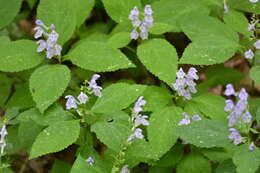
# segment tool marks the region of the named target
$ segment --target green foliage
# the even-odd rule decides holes
[[[178,136],[185,141],[189,143],[197,146],[200,147],[208,148],[213,147],[223,147],[230,143],[230,141],[228,138],[229,133],[228,130],[227,125],[222,122],[218,120],[211,120],[203,119],[205,120],[198,121],[194,121],[189,125],[185,125],[177,127],[174,131],[173,131],[176,136]]]
[[[11,91],[11,84],[12,84],[10,79],[5,75],[4,74],[0,74],[0,105],[2,108],[5,103]]]
[[[75,142],[79,135],[80,129],[79,122],[75,120],[71,121],[66,121],[53,124],[43,130],[37,137],[32,146],[32,148],[30,154],[30,159],[38,157],[49,153],[61,151],[70,145]]]
[[[131,67],[135,67],[127,58],[125,55],[118,50],[107,43],[92,41],[84,41],[76,47],[69,52],[68,56],[72,62],[74,64],[84,69],[99,72],[108,72]]]
[[[0,29],[1,29],[7,25],[11,23],[11,22],[15,17],[19,11],[22,3],[22,0],[7,0],[9,1],[4,0],[0,0],[1,7],[0,12],[0,16],[2,16],[0,23]]]
[[[55,26],[55,30],[59,33],[59,38],[58,43],[63,44],[70,39],[75,29],[77,23],[77,19],[78,17],[79,21],[81,21],[79,16],[76,18],[76,16],[75,9],[72,7],[76,6],[74,1],[68,0],[44,0],[39,2],[41,3],[38,5],[37,12],[37,18],[41,19],[48,27],[52,24],[56,25]]]
[[[26,70],[34,67],[38,65],[42,62],[43,58],[41,55],[36,52],[37,47],[36,43],[30,40],[20,40],[16,41],[13,41],[9,42],[9,41],[3,44],[0,44],[0,62],[1,60],[0,67],[0,71],[9,72],[16,72]]]
[[[257,83],[258,84],[260,84],[260,66],[255,66],[253,67],[252,67],[250,71],[250,75],[251,79]]]
[[[40,111],[42,113],[54,102],[62,95],[64,91],[67,87],[70,80],[70,71],[66,66],[62,65],[47,65],[39,68],[35,70],[30,78],[30,91],[35,102],[37,107]],[[50,82],[47,81],[52,81]]]
[[[131,33],[125,32],[121,32],[117,33],[111,36],[108,40],[108,45],[109,43],[112,47],[117,48],[121,48],[126,46],[131,40],[129,34]]]
[[[72,1],[71,1],[75,8],[76,16],[76,26],[79,27],[86,19],[89,15],[91,11],[95,4],[95,0],[74,0]]]
[[[211,168],[210,164],[201,154],[197,153],[192,153],[188,155],[184,157],[184,158],[177,167],[177,172],[180,173],[188,173],[186,172],[193,173],[207,173],[211,172]]]
[[[161,39],[153,39],[139,46],[137,51],[138,57],[147,69],[156,76],[160,79],[165,82],[169,85],[171,85],[175,80],[176,75],[175,74],[177,70],[177,63],[178,57],[175,48],[166,41]]]
[[[103,96],[97,100],[91,111],[97,113],[112,113],[126,108],[136,100],[144,91],[146,87],[147,86],[141,85],[133,85],[125,83],[117,83],[111,85],[104,89],[103,93],[102,91]]]

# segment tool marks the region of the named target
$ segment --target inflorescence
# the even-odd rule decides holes
[[[8,134],[6,127],[6,125],[3,125],[0,132],[0,154],[3,154],[4,152],[4,150],[6,146],[6,142],[5,138]]]
[[[50,59],[56,56],[60,56],[61,54],[62,47],[57,43],[59,36],[59,35],[55,30],[55,25],[53,24],[50,25],[50,27],[48,27],[40,20],[36,20],[36,22],[35,22],[37,26],[34,29],[36,32],[34,36],[35,40],[36,39],[43,37],[45,39],[41,39],[37,41],[38,46],[39,45],[37,49],[37,52],[41,52],[46,51],[46,56],[49,60]]]
[[[151,5],[146,5],[144,8],[144,18],[142,22],[139,18],[140,13],[137,6],[136,6],[132,9],[130,13],[129,18],[131,21],[134,28],[131,33],[130,35],[131,39],[137,40],[139,37],[143,40],[149,39],[148,38],[148,31],[153,25],[153,20],[154,22],[153,15],[153,11],[151,7]]]
[[[191,93],[195,93],[197,92],[196,87],[195,89],[196,83],[193,81],[199,79],[199,76],[197,74],[197,70],[195,68],[191,67],[188,71],[187,75],[183,70],[181,67],[177,73],[176,72],[177,77],[176,81],[173,85],[174,90],[176,90],[179,96],[181,96],[185,98],[186,99],[190,100],[192,97],[191,98]]]

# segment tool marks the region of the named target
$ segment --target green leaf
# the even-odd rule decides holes
[[[255,3],[251,3],[250,1],[240,0],[230,0],[229,3],[231,7],[236,9],[244,11],[253,13],[258,14],[260,14],[260,7],[259,2]]]
[[[68,85],[68,84],[70,80],[70,71],[66,66],[62,65],[45,65],[35,70],[32,74],[30,78],[30,91],[34,100],[36,103],[37,109],[38,107],[41,113],[42,113],[54,102],[62,95]]]
[[[15,17],[19,11],[22,3],[22,0],[7,0],[9,1],[4,0],[0,0],[1,7],[0,10],[0,14],[1,18],[0,23],[0,29],[1,29],[11,23],[12,21]]]
[[[32,68],[40,64],[43,60],[43,56],[40,54],[36,52],[37,46],[37,45],[34,41],[28,40],[19,40],[17,41],[7,42],[4,44],[0,44],[0,62],[1,60],[0,67],[0,71],[9,72],[16,72],[21,71]]]
[[[55,161],[53,165],[50,173],[62,173],[60,172],[65,173],[69,173],[71,168],[71,165],[70,164],[66,162],[61,160],[55,159]]]
[[[130,42],[131,41],[130,37],[130,33],[128,32],[118,32],[120,33],[113,34],[108,40],[108,45],[109,43],[112,47],[117,48],[121,48],[127,46]]]
[[[187,17],[183,19],[181,26],[184,32],[192,41],[185,50],[183,55],[180,61],[181,64],[206,65],[210,65],[219,63],[223,63],[235,54],[239,47],[238,40],[238,35],[229,27],[218,20],[212,17],[197,15]]]
[[[227,145],[231,142],[228,138],[229,132],[226,123],[216,120],[212,120],[204,119],[200,121],[193,121],[188,125],[179,126],[172,132],[177,136],[178,136],[185,141],[191,144],[195,145],[199,147],[203,147],[207,148],[214,147],[222,147]]]
[[[147,102],[143,108],[144,108],[144,111],[152,111],[152,112],[161,110],[162,109],[167,106],[167,105],[172,103],[172,96],[170,92],[167,89],[155,86],[147,86],[143,94],[144,97]]]
[[[178,123],[181,119],[181,115],[182,111],[180,108],[171,106],[173,107],[167,107],[159,111],[152,113],[149,119],[150,124],[147,129],[149,144],[150,142],[151,152],[153,152],[154,158],[154,159],[158,159],[159,158],[168,151],[169,151],[172,146],[176,143],[177,139],[177,138],[174,134]]]
[[[98,139],[110,148],[117,152],[119,152],[121,149],[123,145],[127,140],[127,139],[131,132],[130,129],[131,131],[130,123],[129,125],[128,118],[129,118],[127,114],[123,112],[114,112],[113,114],[112,112],[113,117],[112,122],[108,121],[100,121],[96,123],[91,126],[91,131],[96,133]],[[120,117],[120,119],[117,118]]]
[[[89,41],[85,41],[80,44],[73,49],[69,52],[68,56],[72,62],[74,64],[84,69],[99,72],[115,71],[121,69],[133,67],[135,67],[120,50],[114,48],[108,44],[103,42]]]
[[[219,162],[223,162],[223,161],[231,158],[232,156],[231,154],[224,149],[222,148],[203,148],[199,150],[201,151],[199,152],[202,152],[209,160]]]
[[[0,106],[3,107],[3,106],[8,98],[8,97],[11,92],[11,88],[13,86],[11,86],[12,84],[10,79],[4,74],[0,74]]]
[[[250,70],[250,76],[252,80],[253,80],[258,84],[260,84],[260,66],[253,66]]]
[[[160,0],[162,1],[155,2],[152,6],[152,7],[154,11],[153,16],[154,14],[154,20],[155,24],[154,27],[156,28],[160,27],[158,25],[165,26],[160,28],[160,32],[156,32],[159,33],[163,33],[170,30],[177,31],[177,32],[181,30],[179,24],[182,20],[183,16],[193,14],[193,13],[197,14],[208,15],[209,13],[209,9],[205,6],[198,0],[184,0],[186,1],[180,0]],[[154,29],[155,28],[151,28],[152,34]]]
[[[120,1],[116,0],[102,0],[103,3],[106,11],[111,18],[118,23],[125,22],[123,21],[129,20],[128,17],[130,13],[131,10],[136,6],[141,6],[140,0],[124,0]]]
[[[49,108],[44,114],[41,114],[37,108],[32,108],[23,112],[18,116],[18,120],[22,121],[23,122],[30,121],[32,120],[40,125],[44,126],[51,125],[55,123],[65,121],[72,120],[73,115],[69,114],[68,112],[64,111],[62,107],[56,104],[55,104]]]
[[[138,47],[137,53],[138,57],[148,70],[160,79],[170,85],[175,81],[176,74],[178,57],[175,49],[171,44],[166,41],[162,39],[154,39],[146,42]]]
[[[74,0],[70,2],[73,2],[75,6],[72,6],[75,8],[76,16],[76,22],[77,20],[76,24],[78,28],[86,19],[89,15],[91,11],[95,4],[95,0]]]
[[[227,160],[226,160],[219,164],[215,171],[215,173],[236,173],[236,168],[234,164],[231,159]]]
[[[70,39],[73,33],[76,26],[76,17],[75,12],[73,8],[74,6],[74,2],[70,0],[42,0],[44,1],[40,1],[40,2],[37,9],[37,18],[42,20],[43,21],[45,25],[49,26],[52,24],[56,25],[55,26],[55,30],[59,33],[59,37],[58,42],[61,44],[63,44]]]
[[[104,89],[102,93],[102,97],[97,100],[91,111],[97,113],[108,113],[118,111],[126,108],[136,100],[143,93],[146,88],[146,86],[142,85],[133,85],[125,83],[117,83],[111,85]]]
[[[196,109],[199,111],[196,113],[200,114],[199,112],[203,113],[204,115],[213,119],[221,120],[225,122],[226,122],[226,118],[228,115],[229,114],[224,111],[225,103],[225,99],[222,97],[218,95],[210,94],[203,94],[195,97],[185,105],[184,111],[187,111],[188,114],[190,111],[190,109]],[[190,112],[192,113],[194,113],[195,112]]]
[[[248,149],[248,145],[247,144],[243,144],[245,145],[240,146],[234,154],[233,158],[232,158],[235,165],[236,165],[236,169],[237,173],[255,173],[255,172],[258,168],[260,164],[260,152],[258,148],[256,146],[255,149],[253,151],[249,151]]]
[[[63,121],[65,122],[61,122],[51,125],[42,131],[37,137],[34,143],[33,144],[30,154],[30,158],[29,159],[35,158],[46,154],[60,151],[64,149],[76,141],[78,137],[80,132],[80,128],[79,121]]]
[[[190,154],[189,154],[181,161],[177,167],[177,172],[180,173],[210,173],[211,171],[211,166],[209,161],[204,158],[201,154],[196,153],[192,153]]]
[[[70,173],[104,173],[98,168],[97,167],[96,163],[93,165],[89,165],[86,161],[85,162],[86,158],[84,158],[79,154],[77,157],[77,158],[72,167]]]
[[[7,108],[16,107],[20,107],[18,108],[24,109],[29,108],[34,106],[35,104],[30,93],[29,86],[28,82],[23,84],[17,85],[15,87],[15,91],[11,97],[8,101],[6,105]]]
[[[223,18],[225,23],[229,26],[235,31],[238,32],[247,36],[251,36],[252,34],[252,33],[248,31],[248,21],[244,14],[240,12],[232,10],[229,10],[229,12],[223,16],[225,17]]]

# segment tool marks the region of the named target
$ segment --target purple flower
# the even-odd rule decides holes
[[[247,111],[242,115],[242,119],[244,123],[250,123],[252,121],[252,117],[249,111]]]
[[[246,88],[242,88],[239,93],[238,97],[242,100],[247,100],[248,98],[248,94],[245,89]]]
[[[248,148],[249,151],[253,151],[254,149],[254,144],[255,143],[251,142]]]
[[[187,125],[191,123],[191,120],[192,118],[193,121],[197,121],[202,120],[200,116],[198,115],[193,115],[192,117],[190,120],[190,117],[187,113],[183,112],[182,115],[184,117],[178,124],[178,126]]]
[[[192,118],[192,120],[196,120],[197,121],[202,120],[200,116],[198,115],[193,115]]]
[[[256,49],[260,49],[260,40],[257,40],[254,44],[254,46]]]
[[[138,39],[139,35],[139,34],[135,28],[130,34],[131,39],[136,40]]]
[[[94,74],[92,77],[92,78],[90,82],[88,82],[89,86],[90,93],[92,93],[98,97],[102,97],[102,92],[101,94],[102,87],[97,85],[96,80],[97,80],[101,77],[100,76],[99,74]]]
[[[64,97],[67,99],[66,105],[66,109],[73,109],[71,108],[77,109],[77,101],[72,95],[68,95]]]
[[[81,92],[80,93],[77,98],[79,100],[80,104],[84,104],[88,101],[88,97],[85,93]]]
[[[197,76],[197,71],[196,69],[192,67],[192,69],[191,67],[186,75],[181,67],[178,72],[176,72],[177,79],[176,80],[174,84],[172,85],[173,89],[177,91],[178,95],[184,97],[184,98],[189,100],[193,97],[191,97],[191,93],[195,93],[197,92],[196,87],[195,89],[196,83],[192,80],[198,80],[199,78],[198,74]]]
[[[239,116],[238,116],[233,112],[228,116],[227,117],[228,121],[229,119],[228,126],[230,127],[234,126],[239,120]]]
[[[134,133],[134,136],[139,139],[143,139],[144,137],[142,133],[142,129],[138,128],[137,127]]]
[[[138,114],[134,119],[135,127],[137,127],[141,125],[148,126],[149,125],[149,121],[148,120],[147,121],[148,117],[147,115],[142,115]]]
[[[227,14],[229,11],[226,1],[227,0],[224,0],[224,14]]]
[[[243,138],[238,131],[234,128],[230,128],[229,131],[232,133],[229,135],[229,139],[232,139],[234,144],[237,145],[243,142]]]
[[[145,101],[143,96],[140,96],[136,102],[134,106],[133,110],[135,114],[138,114],[143,111],[142,105],[143,107],[146,103],[146,101]]]
[[[255,27],[259,20],[254,21],[256,22],[252,22],[248,24],[248,31],[250,32],[255,30]],[[257,1],[258,1],[259,0],[257,0]]]
[[[250,49],[247,51],[246,51],[244,55],[246,59],[252,59],[254,56],[254,52]]]
[[[232,111],[234,108],[234,104],[232,100],[229,99],[225,101],[226,105],[224,109],[226,113],[227,112]]]
[[[256,3],[260,0],[248,0],[252,3]]]
[[[91,165],[93,165],[95,161],[94,160],[92,157],[88,157],[86,160],[87,163]]]
[[[235,92],[234,88],[232,84],[227,84],[226,87],[226,89],[224,93],[225,96],[229,96],[234,95],[235,97]]]
[[[6,125],[3,125],[0,132],[0,154],[3,154],[4,152],[4,150],[6,146],[6,142],[5,138],[8,134],[6,127]]]
[[[40,27],[38,26],[33,29],[36,31],[36,32],[34,36],[35,39],[37,39],[41,37],[42,37],[42,35],[46,32]]]
[[[45,50],[47,48],[47,44],[45,40],[38,40],[37,43],[39,45],[37,49],[37,52],[41,52]]]

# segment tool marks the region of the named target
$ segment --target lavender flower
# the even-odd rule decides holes
[[[192,97],[191,98],[191,93],[195,93],[197,92],[196,87],[195,89],[196,83],[193,81],[199,79],[199,76],[197,75],[197,71],[194,67],[190,68],[187,74],[184,73],[182,68],[181,67],[177,73],[176,71],[176,74],[177,78],[175,84],[174,82],[173,87],[177,92],[179,96],[183,96],[186,99],[190,100]]]
[[[254,46],[256,49],[260,49],[260,40],[257,40],[254,44]]]
[[[3,125],[0,132],[0,137],[1,135],[0,140],[0,154],[3,154],[4,152],[4,150],[6,146],[6,142],[5,138],[8,134],[6,127],[6,125]]]
[[[77,98],[79,100],[80,104],[84,104],[88,101],[88,97],[85,93],[81,92],[80,93]]]
[[[68,110],[73,108],[76,109],[77,109],[78,105],[77,107],[77,101],[72,95],[68,95],[64,97],[67,99],[66,105],[66,109],[68,109]]]
[[[224,93],[225,96],[230,96],[234,95],[235,97],[235,90],[232,84],[227,84],[226,87],[226,89]]]
[[[153,15],[152,17],[153,11],[151,5],[146,5],[144,8],[144,15],[143,20],[142,22],[139,18],[139,13],[138,7],[135,6],[131,11],[129,17],[128,17],[131,21],[134,28],[131,33],[130,35],[131,39],[137,40],[139,37],[143,40],[149,39],[148,38],[148,31],[153,25],[153,20],[154,22]],[[140,32],[137,31],[139,30]]]
[[[87,163],[91,165],[93,165],[95,161],[94,160],[92,157],[88,157],[86,160]]]
[[[178,126],[187,125],[191,123],[191,119],[189,115],[187,113],[183,112],[182,115],[183,116],[185,117],[178,123]],[[193,115],[192,118],[192,120],[197,121],[202,120],[200,116],[198,115]]]
[[[46,57],[49,59],[53,58],[55,56],[60,56],[61,54],[62,47],[58,44],[57,43],[59,35],[55,30],[55,26],[53,24],[49,27],[48,27],[40,20],[36,20],[36,22],[35,22],[37,26],[34,29],[36,32],[34,36],[34,38],[39,39],[37,38],[44,37],[48,39],[46,41],[42,39],[38,41],[37,42],[38,45],[37,52],[42,52],[46,50]]]
[[[138,114],[143,111],[142,105],[143,107],[146,103],[146,101],[145,101],[143,96],[140,96],[136,102],[134,106],[133,110],[135,114]]]
[[[255,30],[256,28],[255,27],[259,20],[254,21],[256,22],[252,22],[248,24],[248,31],[251,32]],[[257,1],[258,1],[259,0],[257,0]]]
[[[253,151],[254,149],[254,144],[255,143],[251,142],[248,148],[249,151]]]
[[[230,112],[230,114],[227,118],[229,121],[228,126],[231,127],[235,125],[242,120],[245,123],[249,123],[252,121],[252,117],[250,113],[247,109],[248,105],[248,100],[247,102],[248,96],[248,94],[244,88],[241,89],[239,93],[235,93],[235,92],[232,85],[230,84],[228,84],[225,93],[226,96],[234,95],[237,97],[237,101],[235,105],[232,100],[229,99],[225,101],[226,103],[226,107],[225,105],[224,109],[226,112]]]
[[[124,165],[120,172],[118,173],[130,173],[130,171],[128,167],[128,165]]]
[[[247,51],[246,51],[244,55],[246,59],[252,59],[254,56],[254,52],[250,49]]]
[[[149,125],[149,121],[148,120],[147,121],[148,117],[147,115],[139,115],[135,117],[134,121],[135,127],[137,127],[141,125],[148,126]]]
[[[229,139],[232,139],[234,144],[237,145],[243,142],[243,138],[238,131],[234,128],[230,128],[229,131],[232,133],[229,135]]]
[[[89,81],[91,82],[88,82],[89,86],[90,93],[92,93],[98,97],[101,97],[102,96],[101,89],[102,91],[102,87],[97,85],[96,80],[97,80],[101,77],[100,76],[99,74],[95,74],[91,77],[93,78]]]

